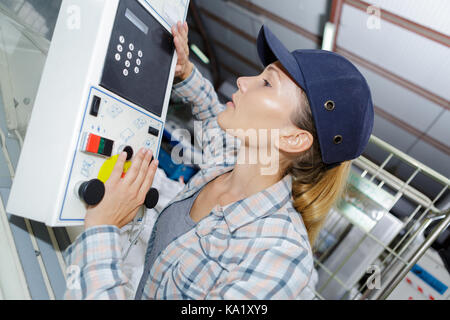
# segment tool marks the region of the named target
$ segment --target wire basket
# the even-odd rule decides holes
[[[439,203],[448,195],[449,179],[374,136],[371,136],[368,148],[388,155],[378,165],[364,156],[353,161],[346,191],[340,202],[332,209],[314,246],[314,259],[319,278],[315,291],[315,299],[366,299],[370,300],[387,298],[436,239],[448,227],[450,220],[450,210],[439,209]],[[424,194],[417,189],[423,179],[431,179],[434,185],[435,193]],[[396,169],[393,174],[387,167],[391,164]],[[430,227],[435,227],[425,236],[425,230]]]

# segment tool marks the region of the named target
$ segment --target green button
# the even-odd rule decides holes
[[[102,138],[101,137],[99,147],[97,152],[98,154],[102,154],[104,150],[105,144],[105,140],[106,139]]]

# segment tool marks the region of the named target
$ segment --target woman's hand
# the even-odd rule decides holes
[[[140,206],[144,203],[146,195],[152,184],[159,160],[155,160],[150,163],[152,156],[152,151],[142,148],[134,158],[130,167],[125,176],[121,179],[127,155],[124,151],[120,154],[112,172],[109,178],[105,183],[105,195],[101,202],[95,206],[89,206],[85,218],[85,229],[93,226],[102,225],[114,225],[120,228],[130,222],[136,215]]]
[[[188,35],[188,26],[186,22],[183,23],[179,22],[177,24],[172,26],[172,33],[174,38],[174,42],[178,58],[176,67],[175,72],[175,77],[180,81],[187,79],[191,73],[193,69],[193,65],[189,58]]]

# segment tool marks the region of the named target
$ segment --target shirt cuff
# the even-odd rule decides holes
[[[199,73],[196,66],[194,65],[191,73],[187,78],[180,82],[173,84],[172,88],[175,90],[179,89],[189,84],[193,79],[194,78],[199,76],[198,73]]]
[[[65,251],[64,256],[67,266],[73,265],[77,265],[82,268],[88,264],[107,260],[109,261],[121,258],[121,250],[119,237],[120,235],[120,230],[118,227],[110,225],[102,225],[88,228],[81,234],[75,240]]]

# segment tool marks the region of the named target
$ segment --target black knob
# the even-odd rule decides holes
[[[133,155],[133,150],[131,146],[125,146],[122,151],[127,153],[127,157],[126,159],[127,161],[131,159]]]
[[[158,202],[159,198],[159,193],[156,189],[152,187],[147,193],[144,204],[149,209],[154,208]]]
[[[89,205],[95,205],[99,203],[103,198],[105,193],[105,189],[104,184],[103,182],[97,179],[93,179],[82,183],[79,188],[78,193],[81,199]]]

